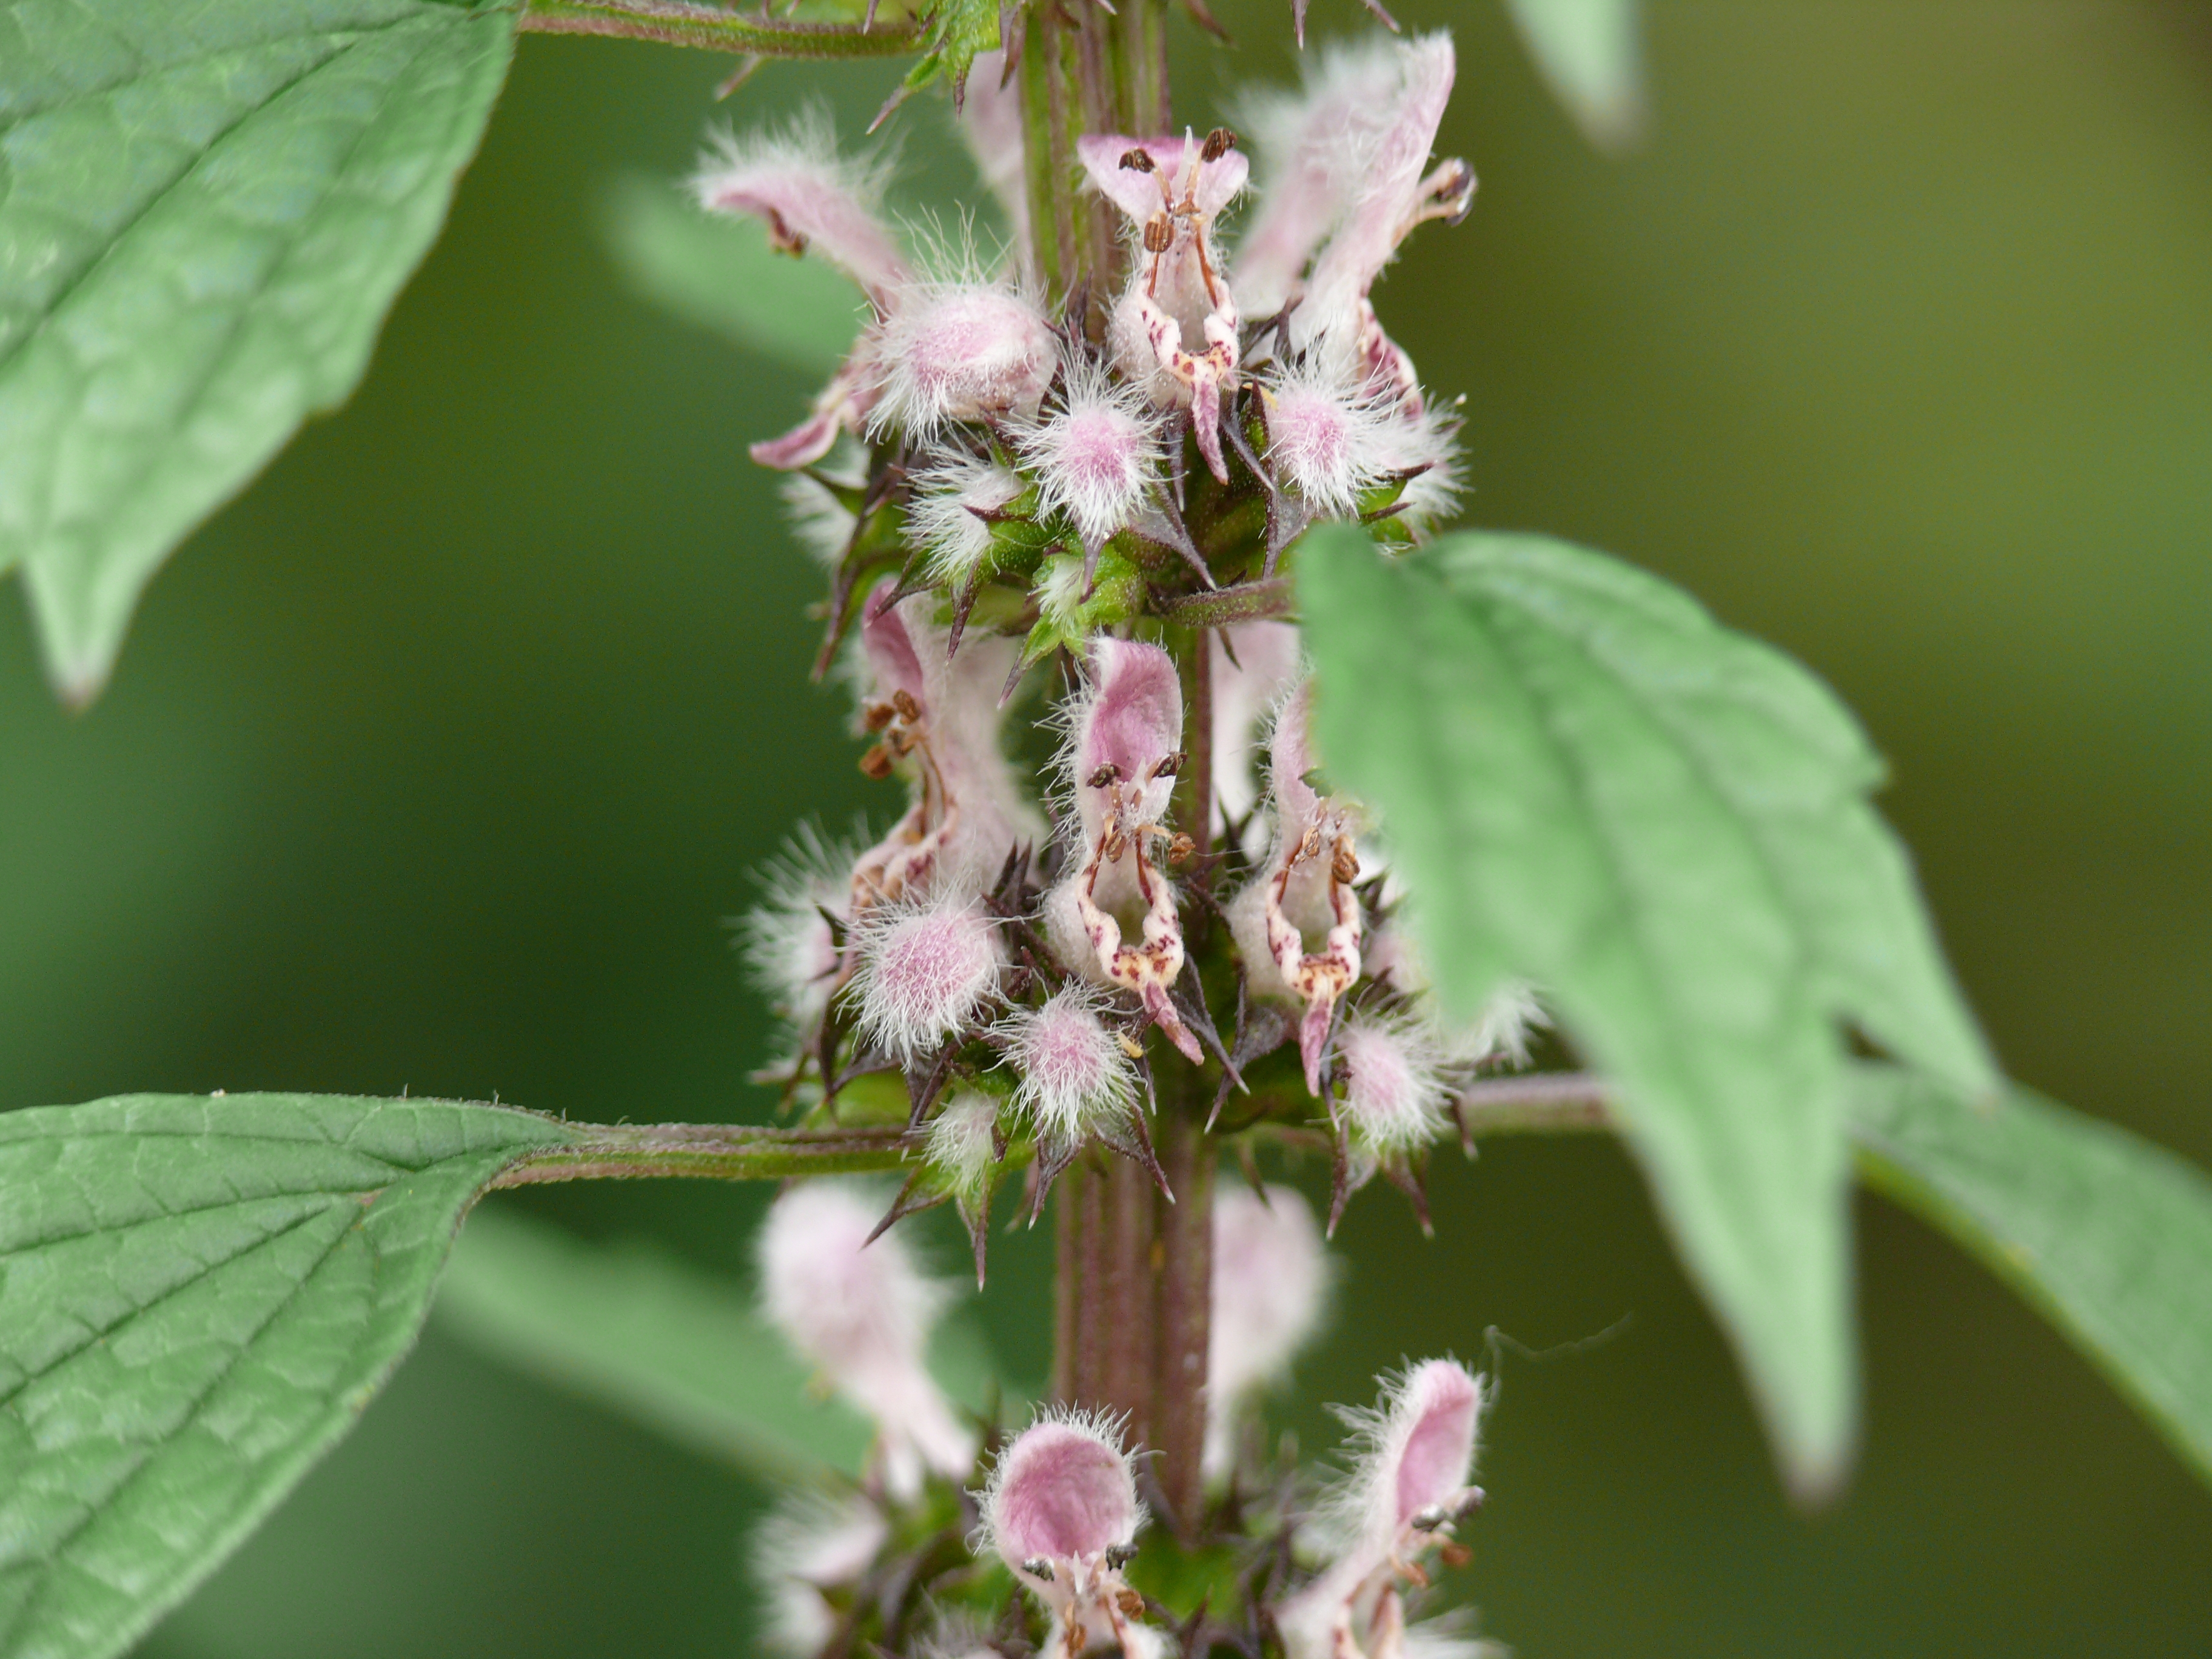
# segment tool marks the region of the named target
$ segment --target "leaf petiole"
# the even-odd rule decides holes
[[[679,0],[525,0],[515,26],[521,32],[605,35],[750,56],[818,58],[894,57],[915,51],[924,43],[921,25],[910,20],[868,27],[781,21]]]

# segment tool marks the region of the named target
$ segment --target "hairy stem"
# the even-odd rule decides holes
[[[761,1180],[804,1176],[893,1170],[906,1165],[911,1148],[901,1127],[826,1130],[784,1130],[740,1126],[666,1124],[642,1126],[577,1126],[580,1138],[570,1145],[532,1153],[501,1172],[489,1184],[494,1188],[580,1180],[660,1177]]]
[[[919,23],[907,20],[872,28],[772,20],[762,13],[750,15],[682,0],[526,0],[516,24],[518,31],[612,36],[748,56],[825,58],[893,57],[914,52],[923,43]]]

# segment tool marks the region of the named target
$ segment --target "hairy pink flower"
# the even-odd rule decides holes
[[[1383,408],[1364,392],[1358,379],[1334,373],[1325,359],[1342,354],[1316,353],[1279,368],[1263,391],[1262,408],[1267,441],[1267,457],[1277,472],[1317,514],[1354,517],[1361,496],[1381,483],[1388,468],[1389,429],[1398,424],[1395,410]]]
[[[1366,296],[1407,234],[1425,219],[1463,215],[1474,187],[1474,175],[1462,161],[1448,161],[1430,173],[1426,165],[1455,79],[1455,58],[1449,35],[1438,32],[1395,48],[1400,77],[1383,119],[1376,125],[1340,223],[1315,260],[1301,304],[1291,320],[1292,343],[1303,349],[1327,333],[1380,335]]]
[[[862,1042],[909,1065],[970,1025],[996,992],[1006,956],[999,927],[976,899],[952,892],[876,908],[854,923],[853,951],[856,964],[847,994],[855,1008]]]
[[[1128,218],[1137,253],[1130,281],[1113,313],[1109,340],[1121,371],[1163,406],[1188,406],[1200,452],[1216,477],[1227,479],[1220,439],[1220,419],[1238,383],[1238,316],[1222,261],[1210,242],[1214,219],[1244,188],[1249,164],[1225,129],[1218,129],[1205,139],[1090,135],[1078,139],[1078,155],[1091,183]]]
[[[1041,1139],[1061,1148],[1103,1127],[1109,1130],[1135,1111],[1138,1085],[1134,1064],[1101,1017],[1095,994],[1081,984],[1071,983],[1039,1006],[1015,1008],[993,1031],[1005,1046],[1006,1061],[1019,1079],[1014,1103],[1029,1115]]]
[[[1052,1613],[1053,1627],[1043,1650],[1044,1659],[1073,1659],[1102,1643],[1119,1644],[1127,1659],[1154,1659],[1160,1649],[1155,1633],[1133,1622],[1143,1604],[1124,1583],[1121,1570],[1146,1516],[1136,1492],[1133,1465],[1115,1422],[1093,1414],[1057,1410],[1041,1418],[1001,1451],[981,1498],[980,1540],[995,1552]]]
[[[789,1498],[763,1525],[753,1539],[752,1568],[768,1604],[764,1644],[789,1659],[810,1659],[825,1648],[836,1631],[836,1615],[822,1590],[854,1582],[868,1569],[889,1537],[889,1524],[875,1503],[855,1492],[839,1501],[818,1498]]]
[[[1269,1184],[1261,1194],[1226,1183],[1215,1194],[1204,1470],[1210,1480],[1222,1477],[1231,1468],[1237,1417],[1255,1393],[1277,1382],[1319,1325],[1330,1285],[1329,1266],[1311,1207],[1295,1188]]]
[[[925,1468],[955,1478],[967,1473],[975,1462],[975,1439],[958,1425],[922,1361],[927,1336],[944,1301],[945,1291],[916,1271],[897,1233],[868,1243],[881,1206],[842,1182],[813,1182],[790,1188],[773,1203],[758,1244],[762,1296],[766,1314],[797,1349],[878,1425],[884,1483],[895,1496],[910,1497],[919,1491]]]
[[[1326,236],[1337,227],[1370,163],[1380,128],[1389,119],[1404,78],[1399,43],[1377,40],[1358,46],[1334,45],[1309,58],[1305,83],[1299,92],[1267,94],[1248,98],[1237,112],[1238,125],[1250,143],[1263,181],[1257,209],[1236,251],[1235,285],[1239,303],[1249,314],[1263,318],[1279,312],[1297,292],[1302,274]]]
[[[928,285],[902,295],[878,331],[872,349],[879,382],[877,399],[868,412],[868,431],[876,437],[895,428],[927,441],[954,422],[1033,416],[1052,380],[1057,363],[1057,342],[1050,323],[1036,304],[1005,284],[957,282]]]
[[[1252,815],[1260,793],[1257,763],[1260,730],[1265,718],[1303,672],[1303,651],[1297,628],[1291,623],[1257,620],[1213,631],[1210,635],[1214,805],[1211,829],[1216,836],[1225,832],[1229,820],[1246,820],[1245,850],[1255,860],[1265,851],[1269,831],[1264,820]]]
[[[863,728],[879,734],[882,764],[908,777],[913,793],[908,811],[875,847],[862,854],[854,866],[852,912],[856,921],[877,904],[929,893],[940,878],[976,885],[994,876],[1014,847],[1042,839],[1042,828],[1000,745],[1000,690],[1019,651],[1018,641],[973,637],[949,660],[945,632],[931,619],[935,602],[926,594],[887,605],[893,585],[887,580],[865,604],[860,636],[860,716]]]
[[[827,842],[814,824],[803,824],[783,853],[761,871],[761,883],[769,897],[747,918],[744,938],[747,962],[757,984],[771,996],[775,1010],[803,1033],[817,1025],[835,989],[842,959],[828,916],[843,917],[849,897],[853,855],[849,848]]]
[[[810,113],[781,131],[757,134],[743,140],[726,135],[693,179],[693,190],[702,206],[716,212],[749,214],[763,219],[775,245],[790,252],[817,252],[859,284],[879,314],[890,307],[896,291],[910,280],[909,267],[877,213],[884,181],[879,171],[836,154],[833,133],[825,118]]]
[[[1481,1495],[1469,1482],[1483,1401],[1481,1382],[1454,1360],[1430,1360],[1388,1380],[1377,1410],[1342,1413],[1354,1430],[1359,1454],[1347,1480],[1332,1497],[1332,1516],[1343,1543],[1330,1568],[1277,1609],[1287,1659],[1403,1659],[1404,1616],[1397,1584],[1401,1577],[1419,1580],[1417,1557],[1431,1541],[1449,1538],[1453,1522]]]
[[[1355,1140],[1368,1152],[1386,1156],[1425,1144],[1443,1130],[1449,1093],[1441,1078],[1442,1056],[1432,1040],[1413,1022],[1404,1018],[1361,1013],[1344,1022],[1337,1036],[1337,1048],[1345,1073],[1344,1107]]]
[[[1255,995],[1291,999],[1304,1005],[1297,1035],[1310,1091],[1321,1093],[1320,1071],[1336,1005],[1360,976],[1363,919],[1354,885],[1359,867],[1348,808],[1318,796],[1305,777],[1316,764],[1308,738],[1310,686],[1302,684],[1279,707],[1270,745],[1273,832],[1268,853],[1253,879],[1230,904],[1231,923],[1244,960],[1249,987]],[[1318,949],[1308,948],[1313,935],[1319,935]]]
[[[1128,391],[1111,385],[1103,370],[1080,356],[1067,364],[1060,405],[1019,435],[1023,458],[1035,468],[1045,507],[1066,513],[1088,550],[1094,550],[1139,516],[1158,471],[1161,446],[1151,416]]]
[[[1063,756],[1081,840],[1067,874],[1047,899],[1047,923],[1064,965],[1098,982],[1134,991],[1149,1015],[1195,1065],[1204,1054],[1176,1012],[1168,992],[1183,967],[1184,945],[1174,889],[1152,860],[1150,844],[1171,838],[1164,822],[1182,761],[1182,708],[1179,678],[1173,659],[1158,646],[1101,635],[1091,642],[1089,684],[1068,712],[1069,741]],[[1124,942],[1131,923],[1141,932],[1139,944]]]

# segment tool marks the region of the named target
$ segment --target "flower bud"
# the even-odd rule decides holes
[[[1356,1141],[1369,1152],[1387,1156],[1425,1145],[1443,1130],[1449,1094],[1440,1076],[1442,1056],[1420,1027],[1405,1018],[1360,1013],[1344,1021],[1337,1036],[1337,1051],[1345,1072],[1343,1107]]]
[[[1023,455],[1035,467],[1046,507],[1066,514],[1087,550],[1095,550],[1137,517],[1157,474],[1161,452],[1153,416],[1087,358],[1079,356],[1069,362],[1061,405],[1019,435]]]
[[[909,1065],[969,1025],[997,989],[1006,956],[999,927],[976,899],[950,891],[938,897],[878,907],[854,923],[855,970],[848,989],[862,1042]]]
[[[959,1425],[923,1362],[927,1338],[945,1299],[945,1290],[917,1272],[898,1233],[888,1233],[869,1243],[880,1206],[846,1183],[821,1180],[789,1188],[772,1205],[757,1247],[764,1313],[805,1358],[819,1367],[834,1387],[873,1419],[878,1425],[884,1485],[895,1498],[908,1498],[919,1491],[925,1468],[957,1478],[973,1467],[975,1437]]]
[[[1098,1128],[1127,1118],[1135,1109],[1138,1086],[1134,1064],[1101,1018],[1095,995],[1079,984],[1069,984],[1039,1007],[1014,1009],[993,1031],[1005,1045],[1006,1063],[1019,1077],[1015,1105],[1029,1115],[1041,1140],[1054,1147],[1064,1147]]]
[[[1313,1212],[1302,1194],[1287,1186],[1268,1185],[1261,1196],[1243,1187],[1224,1185],[1215,1195],[1204,1470],[1210,1480],[1226,1474],[1231,1464],[1237,1414],[1255,1392],[1278,1381],[1320,1322],[1329,1285],[1330,1271]]]
[[[952,282],[905,296],[884,323],[872,352],[880,376],[878,399],[869,415],[869,431],[877,436],[896,428],[919,440],[934,439],[950,423],[1034,416],[1053,378],[1058,359],[1056,339],[1048,319],[1034,303],[1007,287]]]

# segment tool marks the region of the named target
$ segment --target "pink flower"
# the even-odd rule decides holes
[[[1050,324],[1036,303],[1004,284],[962,281],[915,285],[900,292],[868,346],[878,378],[878,395],[868,413],[868,429],[874,437],[896,428],[921,441],[934,440],[951,423],[1022,418],[1034,415],[1053,378],[1057,362],[1057,341]]]
[[[1237,1420],[1255,1394],[1279,1380],[1292,1358],[1318,1328],[1329,1288],[1329,1266],[1311,1208],[1295,1188],[1270,1184],[1262,1197],[1246,1188],[1224,1183],[1215,1194],[1206,1424],[1203,1465],[1209,1479],[1224,1476],[1232,1463]]]
[[[1274,823],[1269,851],[1254,878],[1231,903],[1230,915],[1253,995],[1292,999],[1304,1005],[1297,1034],[1309,1089],[1321,1094],[1320,1070],[1337,1003],[1360,977],[1363,919],[1354,884],[1360,871],[1348,809],[1317,795],[1304,776],[1316,765],[1308,735],[1310,687],[1302,686],[1280,706],[1271,744],[1270,785]],[[1319,935],[1318,949],[1308,949],[1309,935]]]
[[[1200,143],[1190,136],[1139,139],[1116,135],[1091,135],[1078,138],[1078,155],[1091,182],[1127,217],[1137,252],[1132,276],[1112,315],[1109,343],[1123,374],[1148,391],[1161,407],[1188,406],[1200,452],[1216,477],[1227,479],[1219,434],[1226,400],[1238,385],[1238,316],[1222,261],[1211,241],[1213,221],[1245,186],[1249,164],[1226,129],[1217,129]]]
[[[1278,480],[1285,483],[1318,514],[1355,517],[1361,497],[1383,480],[1394,453],[1389,440],[1398,411],[1368,395],[1358,377],[1340,373],[1326,360],[1343,354],[1318,351],[1279,368],[1263,388],[1262,408],[1267,438],[1267,459],[1273,465]]]
[[[1362,353],[1379,371],[1388,369],[1392,385],[1411,386],[1411,368],[1382,335],[1367,298],[1375,283],[1408,233],[1426,219],[1463,216],[1475,186],[1473,173],[1462,161],[1449,161],[1430,172],[1427,161],[1453,85],[1455,60],[1449,35],[1438,32],[1394,49],[1400,76],[1392,96],[1363,138],[1358,179],[1347,193],[1343,217],[1316,258],[1290,329],[1293,345],[1304,350],[1330,332],[1346,343],[1358,337]]]
[[[1000,692],[1018,654],[1018,642],[993,636],[971,639],[948,661],[946,634],[931,620],[935,601],[923,594],[886,606],[892,586],[887,580],[865,604],[860,641],[861,725],[880,739],[871,761],[908,778],[913,790],[909,808],[881,842],[860,855],[854,868],[852,913],[856,921],[876,904],[930,893],[940,878],[975,890],[995,875],[1013,848],[1042,840],[1042,828],[1000,745]]]
[[[1109,538],[1139,517],[1158,474],[1161,451],[1152,418],[1129,391],[1112,386],[1102,368],[1079,356],[1067,365],[1060,406],[1018,434],[1023,458],[1035,468],[1044,507],[1066,514],[1088,550],[1094,551]]]
[[[996,993],[1006,958],[999,927],[976,899],[951,893],[877,907],[854,921],[852,951],[856,965],[846,994],[855,1008],[861,1042],[909,1066],[971,1025]]]
[[[1001,1451],[981,1499],[980,1542],[993,1549],[1052,1613],[1053,1627],[1043,1650],[1045,1659],[1074,1659],[1096,1644],[1116,1643],[1130,1659],[1150,1659],[1158,1644],[1132,1620],[1142,1604],[1123,1582],[1121,1571],[1146,1516],[1136,1492],[1133,1466],[1113,1421],[1086,1413],[1060,1412],[1045,1415]]]
[[[776,1011],[802,1033],[815,1028],[836,988],[843,960],[826,912],[842,920],[849,896],[853,855],[849,848],[827,843],[814,825],[804,824],[781,854],[760,872],[769,898],[747,918],[744,938],[747,961],[756,983],[770,995]]]
[[[866,1571],[889,1537],[889,1524],[874,1503],[857,1492],[841,1500],[788,1500],[764,1522],[753,1540],[753,1571],[767,1601],[766,1645],[791,1659],[810,1659],[827,1647],[836,1628],[836,1615],[822,1591],[855,1582]]]
[[[1345,1021],[1337,1036],[1337,1048],[1345,1073],[1344,1109],[1356,1144],[1370,1154],[1387,1157],[1426,1144],[1443,1130],[1450,1092],[1441,1079],[1442,1054],[1422,1029],[1408,1018],[1362,1013]]]
[[[840,1182],[814,1182],[791,1187],[773,1203],[758,1245],[762,1294],[766,1315],[807,1359],[819,1366],[834,1387],[873,1419],[878,1429],[882,1477],[892,1495],[908,1499],[919,1492],[925,1468],[957,1479],[974,1466],[975,1438],[957,1423],[922,1360],[927,1338],[944,1301],[944,1289],[918,1273],[896,1232],[868,1243],[881,1206]]]
[[[1215,631],[1210,635],[1214,802],[1212,831],[1224,834],[1228,820],[1248,819],[1243,846],[1254,859],[1265,851],[1269,831],[1265,820],[1250,817],[1260,795],[1257,738],[1262,721],[1303,671],[1303,653],[1297,626],[1283,622],[1257,620]]]
[[[995,461],[962,455],[928,468],[915,477],[907,518],[908,542],[926,555],[931,579],[955,588],[963,587],[979,571],[994,547],[994,519],[1026,492],[1030,484],[1020,474]]]
[[[1095,994],[1081,984],[1071,983],[1039,1006],[1015,1008],[992,1032],[1005,1046],[1006,1061],[1019,1079],[1014,1104],[1029,1116],[1041,1140],[1053,1149],[1064,1149],[1103,1129],[1110,1133],[1136,1110],[1138,1081],[1133,1062],[1101,1017]]]
[[[1133,990],[1152,1018],[1194,1064],[1203,1063],[1203,1052],[1175,1010],[1168,994],[1183,964],[1184,946],[1174,889],[1152,860],[1150,844],[1172,838],[1165,821],[1182,758],[1182,690],[1175,663],[1160,647],[1100,635],[1091,641],[1090,683],[1068,711],[1070,738],[1063,757],[1079,837],[1068,872],[1047,899],[1047,925],[1064,965],[1098,983]],[[1125,928],[1133,923],[1140,931],[1139,943],[1127,944]]]
[[[879,313],[888,310],[912,275],[903,257],[878,215],[884,182],[882,172],[836,155],[833,133],[820,115],[806,115],[780,133],[759,133],[744,140],[725,136],[692,182],[700,205],[712,211],[750,214],[763,219],[775,245],[792,254],[817,252],[857,283]]]
[[[1452,1523],[1481,1496],[1469,1483],[1483,1400],[1481,1382],[1455,1361],[1431,1359],[1389,1380],[1376,1411],[1344,1413],[1354,1427],[1359,1454],[1347,1480],[1332,1497],[1332,1517],[1341,1550],[1329,1569],[1279,1607],[1276,1619],[1290,1659],[1405,1659],[1405,1623],[1398,1585],[1401,1577],[1421,1581],[1417,1557],[1431,1543],[1449,1538]]]

